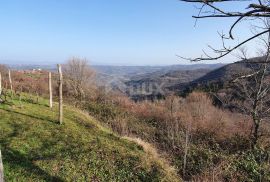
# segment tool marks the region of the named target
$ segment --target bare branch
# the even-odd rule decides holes
[[[223,57],[224,57],[229,54],[233,51],[237,49],[245,44],[250,41],[262,35],[270,32],[270,30],[266,30],[266,31],[261,32],[255,35],[240,43],[233,47],[234,48],[228,49],[224,54],[222,50],[219,52],[220,54],[221,55],[214,57],[209,56],[205,57],[202,56],[198,58],[187,58],[177,55],[175,55],[179,57],[179,58],[195,62],[206,60],[217,60]],[[218,52],[218,50],[215,51]],[[257,61],[256,63],[258,63]]]
[[[191,16],[196,19],[196,23],[198,19],[211,18],[238,18],[234,22],[229,28],[228,32],[228,36],[223,35],[225,34],[220,35],[223,45],[223,49],[215,49],[209,45],[209,47],[213,52],[220,55],[212,57],[205,53],[200,57],[196,58],[185,58],[181,56],[177,56],[186,60],[195,61],[212,60],[216,60],[226,56],[236,49],[254,39],[259,37],[264,34],[269,32],[269,27],[267,30],[263,30],[262,32],[248,38],[244,41],[236,45],[232,48],[228,48],[225,46],[224,39],[229,40],[233,40],[234,38],[233,32],[236,26],[242,22],[242,20],[248,21],[252,21],[257,19],[268,18],[270,17],[270,5],[264,1],[258,0],[258,3],[254,3],[253,1],[245,0],[179,0],[183,2],[202,4],[201,8],[199,8],[199,12],[197,16]],[[226,3],[224,2],[229,2],[233,3],[238,2],[247,2],[247,8],[246,8],[239,12],[228,11],[216,5],[222,3]],[[207,6],[210,10],[203,12],[202,9]]]

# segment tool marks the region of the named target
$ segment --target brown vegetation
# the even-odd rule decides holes
[[[258,142],[260,147],[255,151],[251,150],[252,122],[246,115],[215,107],[212,103],[212,99],[208,94],[200,92],[194,92],[190,94],[185,98],[172,95],[163,100],[135,102],[120,94],[112,92],[108,93],[94,85],[93,82],[82,82],[79,84],[83,90],[84,95],[81,102],[75,103],[78,107],[96,117],[106,125],[119,134],[125,136],[148,142],[157,149],[156,154],[164,156],[173,164],[180,175],[186,180],[205,181],[205,180],[220,181],[244,181],[248,179],[258,180],[263,170],[263,179],[269,179],[269,150],[270,144],[269,137],[270,133],[268,123],[264,123],[263,127],[264,136]],[[48,96],[48,72],[38,72],[34,74],[24,73],[13,71],[14,86],[17,91],[20,84],[23,91],[30,92]],[[65,81],[64,86],[64,101],[69,102],[74,105],[74,101],[81,95],[74,94],[73,87],[69,87]],[[53,88],[57,89],[55,76],[53,73]],[[260,161],[256,159],[261,156]],[[69,79],[65,74],[64,78]]]
[[[252,122],[249,117],[239,113],[233,113],[229,111],[217,108],[212,104],[212,100],[206,93],[194,92],[186,98],[182,98],[175,96],[168,97],[164,100],[154,101],[145,101],[136,103],[123,96],[115,95],[106,104],[101,106],[102,108],[98,114],[92,107],[88,108],[91,114],[95,114],[108,124],[115,131],[121,134],[138,137],[153,144],[165,155],[170,159],[184,179],[188,180],[193,179],[193,180],[212,179],[221,181],[227,179],[233,180],[246,179],[242,174],[234,175],[235,172],[233,166],[237,164],[246,165],[245,152],[249,152],[252,145],[251,139],[252,137]],[[263,147],[269,146],[266,139],[262,139],[260,144],[265,143]],[[269,128],[264,131],[269,134]],[[226,174],[222,171],[226,170]]]

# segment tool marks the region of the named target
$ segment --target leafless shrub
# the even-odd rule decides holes
[[[91,69],[92,68],[88,65],[88,61],[86,59],[76,58],[75,57],[71,59],[67,61],[67,62],[63,67],[63,71],[65,79],[65,88],[64,92],[66,95],[74,97],[75,100],[77,104],[83,101],[87,97],[91,97],[92,95],[91,90],[92,92],[94,85],[95,87],[94,81],[95,75],[95,71]]]

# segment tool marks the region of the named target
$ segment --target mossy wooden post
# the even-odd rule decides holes
[[[10,69],[8,73],[9,77],[9,81],[11,93],[13,94],[13,90],[12,81],[11,75],[11,71]]]
[[[2,93],[2,76],[0,71],[0,97]]]
[[[48,84],[49,88],[49,98],[50,96],[49,101],[49,107],[52,108],[53,106],[52,92],[52,87],[51,76],[51,72],[49,72],[49,77],[48,75],[49,81],[49,86]]]
[[[61,66],[60,64],[56,65],[58,66],[59,80],[59,123],[62,124],[63,120],[63,100],[62,93],[63,79]]]
[[[1,149],[0,151],[0,182],[4,182],[4,172],[2,160]]]

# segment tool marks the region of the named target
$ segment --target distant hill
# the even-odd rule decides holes
[[[160,93],[156,93],[156,90],[162,89],[162,94],[168,94],[169,88],[172,86],[180,84],[186,84],[204,75],[212,70],[223,66],[223,64],[194,64],[192,65],[182,65],[160,66],[93,66],[97,73],[97,80],[101,85],[105,83],[107,86],[111,86],[114,90],[119,90],[124,93],[125,93],[134,99],[138,99],[151,97],[154,95],[160,95]]]
[[[169,94],[183,94],[197,88],[206,88],[210,85],[214,84],[222,87],[225,84],[230,81],[238,75],[239,76],[251,71],[252,67],[258,66],[260,64],[249,64],[248,62],[262,61],[262,57],[256,57],[245,61],[241,61],[225,65],[218,64],[210,65],[205,65],[201,64],[195,65],[179,65],[160,68],[154,68],[158,70],[154,72],[154,69],[149,69],[147,73],[141,74],[131,74],[131,76],[123,77],[122,82],[124,82],[124,86],[122,86],[122,90],[128,95],[135,100],[148,99],[161,98]],[[139,73],[145,72],[144,70]]]
[[[155,96],[160,97],[164,96],[171,93],[175,92],[176,91],[170,88],[174,87],[176,85],[181,86],[181,87],[188,84],[194,80],[199,78],[205,75],[211,71],[212,70],[206,69],[199,69],[195,70],[177,70],[166,72],[168,73],[157,72],[143,75],[134,77],[131,78],[130,81],[125,82],[126,86],[126,93],[132,98],[136,100],[147,99],[153,99]]]
[[[249,66],[245,63],[237,62],[239,63],[235,63],[223,66],[223,67],[216,69],[208,73],[202,77],[192,82],[193,83],[197,83],[214,82],[224,82],[229,81],[234,78],[232,77],[238,74],[241,75],[241,74],[251,70]]]
[[[241,61],[229,64],[214,70],[195,80],[194,80],[187,85],[188,88],[194,89],[198,87],[206,87],[209,85],[213,84],[220,85],[224,85],[230,82],[238,76],[240,76],[244,75],[248,73],[260,65],[261,64],[254,64],[254,62],[262,61],[263,61],[263,57],[256,57],[245,61]],[[179,90],[177,91],[183,90],[178,86],[176,85],[170,89],[175,90]],[[249,62],[253,62],[252,64],[248,63]]]
[[[227,82],[232,80],[235,75],[247,72],[248,71],[250,71],[250,69],[247,64],[243,63],[232,63],[216,69],[212,70],[205,74],[183,85],[184,84],[177,84],[173,85],[170,87],[168,89],[175,92],[180,93],[184,92],[187,88],[192,90],[198,87],[205,87],[210,84],[220,84],[222,85]]]
[[[103,65],[105,66],[99,65],[93,65],[92,67],[99,73],[116,76],[123,76],[132,77],[138,75],[142,75],[155,72],[166,73],[172,71],[187,70],[206,69],[215,69],[223,66],[225,64],[192,64],[190,65],[179,65],[159,66],[109,66]]]

